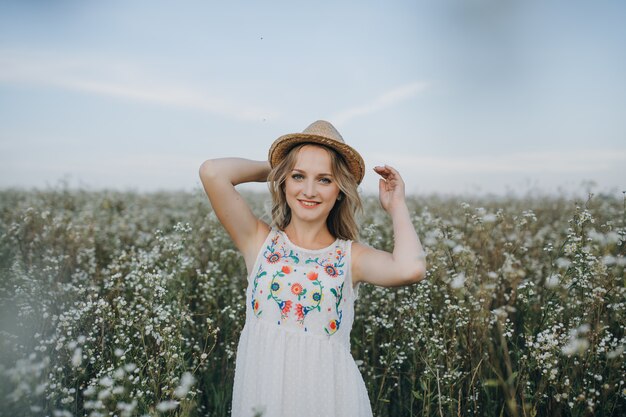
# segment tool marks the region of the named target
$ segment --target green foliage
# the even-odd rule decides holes
[[[394,289],[361,285],[351,340],[352,352],[363,375],[376,416],[536,416],[626,415],[625,354],[626,293],[625,256],[626,232],[624,202],[610,196],[593,196],[583,203],[555,197],[471,201],[431,196],[408,199],[414,224],[427,252],[428,278],[416,285]],[[3,415],[83,415],[88,416],[119,415],[224,416],[229,414],[236,350],[245,315],[246,270],[242,258],[215,217],[203,192],[148,194],[59,190],[39,191],[0,191],[0,395]],[[391,222],[375,198],[366,198],[360,240],[380,249],[393,250]],[[267,196],[245,195],[256,213],[266,218]]]

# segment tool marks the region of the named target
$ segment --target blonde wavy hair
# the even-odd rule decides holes
[[[304,146],[316,146],[326,149],[331,158],[331,173],[340,190],[341,199],[337,200],[330,212],[326,221],[329,232],[336,238],[347,240],[356,240],[358,236],[358,228],[355,215],[362,212],[362,202],[357,190],[358,185],[342,156],[334,150],[322,145],[310,143],[302,143],[291,149],[284,159],[273,168],[268,175],[268,185],[272,198],[272,206],[271,210],[272,226],[284,230],[291,221],[291,210],[287,203],[284,185],[287,177],[294,168],[300,149]]]

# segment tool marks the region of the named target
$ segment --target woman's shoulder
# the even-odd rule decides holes
[[[254,240],[253,244],[249,245],[249,250],[247,253],[243,253],[244,259],[249,272],[253,265],[259,253],[262,249],[264,243],[268,237],[270,233],[275,232],[273,228],[265,222],[263,220],[257,219],[257,228],[256,232],[254,236]]]
[[[372,249],[371,247],[365,244],[358,241],[349,241],[351,244],[351,250],[353,257],[358,256]]]
[[[262,220],[259,219],[257,224],[256,243],[255,247],[260,248],[271,233],[276,233],[277,229],[271,226]]]

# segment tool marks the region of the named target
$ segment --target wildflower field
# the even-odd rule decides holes
[[[430,196],[408,198],[414,224],[427,253],[427,279],[410,287],[384,288],[362,284],[356,306],[356,319],[351,338],[352,351],[366,383],[375,416],[626,416],[625,326],[626,322],[626,202],[621,195],[596,195],[580,200],[562,197],[476,199]],[[45,190],[0,190],[0,414],[6,416],[228,416],[238,336],[244,323],[246,276],[244,263],[210,208],[204,192],[134,193],[72,190],[62,187]],[[378,248],[392,250],[391,223],[374,197],[366,197],[360,240]],[[266,213],[268,195],[244,194],[259,215]]]

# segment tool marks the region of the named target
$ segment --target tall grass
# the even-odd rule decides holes
[[[578,416],[626,414],[625,356],[626,290],[625,260],[626,212],[623,198],[600,194],[583,201],[561,197],[486,199],[475,200],[429,196],[409,199],[414,224],[427,252],[428,278],[415,286],[396,288],[361,286],[352,336],[352,352],[364,377],[375,416]],[[73,191],[63,187],[41,191],[3,190],[0,194],[0,415],[106,416],[115,415],[228,416],[237,342],[244,321],[246,276],[244,263],[212,212],[204,193],[137,193]],[[375,198],[367,197],[360,240],[376,247],[391,250],[393,241],[391,225]],[[259,216],[265,214],[266,196],[245,195]]]

